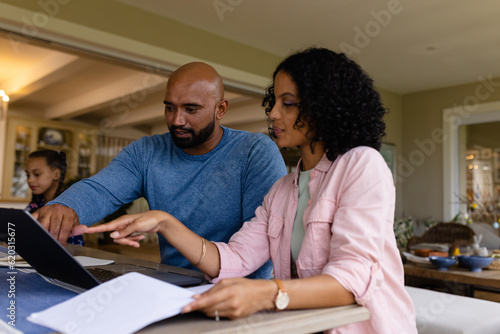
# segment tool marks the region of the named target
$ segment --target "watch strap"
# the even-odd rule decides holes
[[[278,291],[276,296],[274,300],[275,308],[276,311],[280,311],[286,308],[288,305],[289,298],[286,290],[282,282],[278,279],[274,279],[274,280],[278,287]],[[284,297],[286,301],[284,305],[282,305],[283,301]]]
[[[278,286],[278,293],[281,292],[286,292],[286,290],[282,282],[278,279],[274,279],[274,280]]]

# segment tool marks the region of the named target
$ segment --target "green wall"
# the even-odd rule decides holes
[[[404,95],[402,99],[403,118],[402,122],[403,140],[402,155],[398,157],[398,164],[404,168],[399,170],[403,185],[404,214],[419,219],[431,218],[438,220],[443,219],[443,139],[435,135],[443,130],[443,110],[449,108],[465,105],[472,110],[480,103],[500,101],[500,78],[489,80],[497,86],[488,85],[488,89],[481,80],[473,83]],[[482,76],[488,78],[487,74]]]

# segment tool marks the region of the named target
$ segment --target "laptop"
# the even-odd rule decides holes
[[[181,287],[194,286],[203,282],[203,278],[143,267],[133,264],[119,264],[96,267],[83,267],[30,213],[23,210],[0,208],[0,240],[15,247],[15,251],[40,274],[86,289],[93,288],[107,279],[100,279],[89,271],[97,271],[110,278],[133,271],[138,272]]]

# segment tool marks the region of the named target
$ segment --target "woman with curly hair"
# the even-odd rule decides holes
[[[134,232],[159,232],[191,262],[217,284],[208,291],[195,297],[195,301],[184,307],[183,312],[201,310],[209,316],[239,318],[264,310],[319,308],[355,304],[365,305],[370,311],[370,320],[333,329],[330,333],[416,333],[413,303],[405,290],[403,268],[393,232],[395,192],[392,176],[379,151],[385,128],[383,118],[385,111],[371,80],[356,63],[345,56],[326,49],[312,48],[287,57],[277,68],[273,75],[273,84],[268,88],[263,105],[272,124],[271,133],[279,147],[300,147],[301,156],[296,172],[283,177],[275,183],[251,221],[245,223],[228,243],[209,242],[193,233],[168,213],[157,211],[122,217],[105,225],[88,229],[87,233],[109,231],[116,242],[137,247],[143,236]],[[273,260],[275,280],[252,280],[243,278],[269,259]]]

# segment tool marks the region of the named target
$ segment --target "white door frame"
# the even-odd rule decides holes
[[[500,102],[494,102],[465,106],[458,106],[451,108],[443,109],[443,131],[444,135],[443,150],[443,217],[444,221],[449,221],[460,212],[460,205],[458,196],[464,192],[460,188],[460,180],[461,166],[465,166],[462,158],[465,151],[465,147],[461,147],[459,133],[459,126],[464,125],[486,123],[500,121]]]

